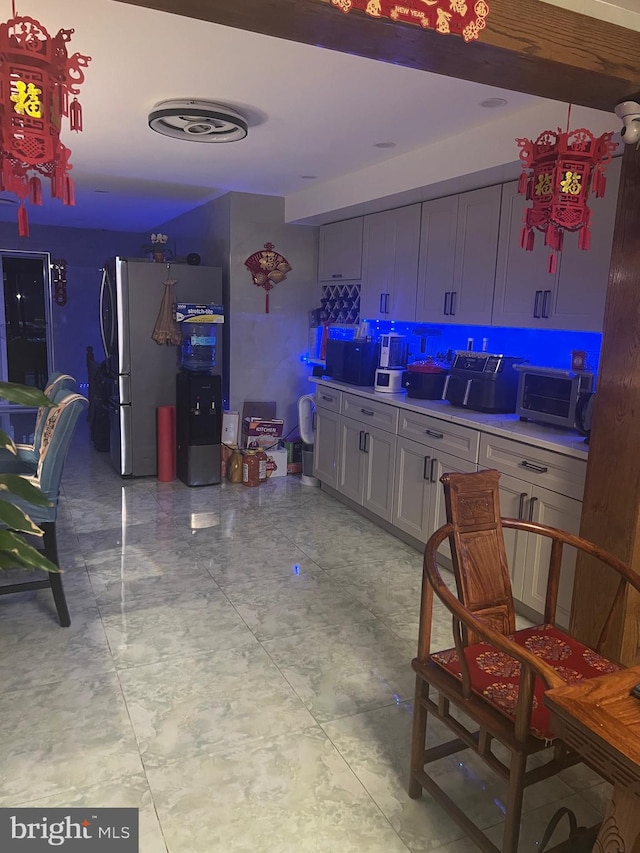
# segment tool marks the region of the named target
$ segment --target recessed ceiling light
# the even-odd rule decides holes
[[[110,191],[101,189],[97,189],[93,192],[100,194],[109,194]]]
[[[383,149],[388,149],[396,147],[396,143],[394,142],[378,142],[380,143],[375,143],[374,146],[375,147]]]
[[[317,176],[315,175],[301,175],[300,178],[303,179],[308,180],[317,179]]]
[[[484,100],[480,102],[480,106],[486,108],[495,108],[502,107],[508,104],[507,99],[495,97]]]

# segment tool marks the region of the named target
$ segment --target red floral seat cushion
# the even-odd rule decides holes
[[[619,670],[620,666],[608,660],[551,625],[543,625],[518,631],[509,638],[549,664],[565,682],[569,684]],[[482,642],[466,647],[465,654],[470,672],[472,691],[512,721],[515,717],[519,685],[520,663],[513,658],[499,651],[489,644]],[[536,677],[531,724],[531,730],[536,737],[547,740],[553,740],[555,736],[550,729],[548,709],[544,706],[543,697],[546,687],[540,679]],[[461,681],[461,671],[456,648],[431,654],[431,660]]]

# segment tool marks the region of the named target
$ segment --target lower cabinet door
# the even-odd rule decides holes
[[[432,449],[427,446],[403,437],[398,437],[396,451],[395,478],[395,490],[392,521],[394,525],[425,544],[429,535],[427,531],[430,527],[429,512],[432,490],[432,484],[429,478]]]
[[[364,443],[365,463],[363,497],[363,506],[388,521],[392,520],[396,442],[396,436],[383,430],[369,427],[365,434]]]
[[[343,494],[357,503],[362,505],[364,475],[366,456],[364,452],[364,445],[366,429],[364,424],[349,418],[341,417],[340,422],[340,447],[337,489]]]
[[[576,535],[579,533],[582,505],[580,501],[532,485],[530,515],[532,520]],[[546,587],[551,546],[548,538],[540,536],[530,536],[527,550],[522,601],[540,613],[544,611]],[[574,548],[564,547],[556,619],[561,626],[568,627],[570,616],[576,556]]]
[[[340,414],[317,407],[316,412],[316,422],[314,452],[314,476],[330,487],[337,488],[338,482],[338,469],[340,438]]]

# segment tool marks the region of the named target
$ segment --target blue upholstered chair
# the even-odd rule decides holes
[[[33,444],[16,444],[16,455],[4,448],[0,449],[0,473],[31,474],[35,475],[37,472],[39,449],[46,416],[50,409],[45,407],[40,407],[37,413],[34,431]],[[47,385],[44,389],[44,394],[53,402],[57,402],[67,394],[76,390],[76,380],[68,374],[57,372],[50,376]]]
[[[21,474],[31,483],[41,489],[51,502],[50,506],[42,507],[33,505],[5,493],[0,493],[0,499],[6,499],[18,506],[43,530],[43,550],[46,557],[59,567],[56,531],[58,501],[64,464],[71,440],[81,413],[88,408],[88,400],[80,394],[65,393],[55,407],[47,409],[41,429],[36,474]],[[70,626],[70,618],[64,593],[61,574],[50,572],[45,579],[0,586],[0,595],[34,589],[51,587],[60,623],[64,627]]]

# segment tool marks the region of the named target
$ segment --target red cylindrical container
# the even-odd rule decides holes
[[[158,480],[162,482],[172,482],[176,477],[176,406],[159,406],[157,410],[157,456]]]

